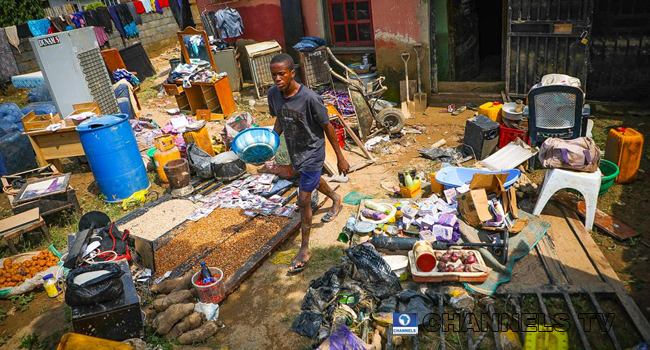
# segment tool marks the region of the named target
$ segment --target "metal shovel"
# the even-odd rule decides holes
[[[404,102],[402,102],[401,106],[402,112],[405,118],[411,118],[411,115],[409,110],[410,100],[409,86],[408,71],[408,62],[410,58],[410,53],[404,51],[401,55],[402,60],[404,61],[405,69],[405,83],[406,97]]]
[[[427,93],[422,92],[421,69],[421,59],[420,54],[422,47],[422,43],[415,43],[414,46],[414,50],[416,54],[417,64],[417,85],[418,89],[416,94],[414,96],[414,106],[415,112],[420,113],[424,113],[427,107]]]

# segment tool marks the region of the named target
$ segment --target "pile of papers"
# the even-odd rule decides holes
[[[209,195],[205,196],[197,195],[190,199],[204,203],[205,204],[188,218],[191,220],[196,221],[208,215],[216,208],[225,208],[229,209],[238,208],[244,209],[248,215],[256,215],[259,214],[266,215],[291,216],[297,207],[294,205],[283,206],[284,202],[284,197],[276,194],[272,194],[269,198],[265,198],[262,194],[276,193],[281,189],[291,184],[281,180],[277,181],[277,176],[272,174],[261,174],[249,176],[243,179],[237,180]],[[279,185],[284,187],[278,189]]]

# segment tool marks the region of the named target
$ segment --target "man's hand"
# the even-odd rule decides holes
[[[339,173],[345,176],[347,176],[349,169],[349,165],[345,158],[342,155],[341,157],[337,157],[337,165]]]

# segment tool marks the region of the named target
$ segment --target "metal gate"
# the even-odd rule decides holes
[[[525,96],[531,87],[540,81],[543,75],[553,73],[565,74],[579,78],[582,83],[582,88],[586,91],[593,8],[593,0],[508,0],[508,7],[506,70],[506,90],[510,95],[519,96]]]

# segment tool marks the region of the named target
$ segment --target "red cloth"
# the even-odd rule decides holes
[[[170,7],[169,6],[169,1],[167,0],[158,0],[160,8]]]
[[[133,2],[135,6],[136,12],[139,14],[141,14],[145,12],[145,9],[141,1],[133,1]]]

